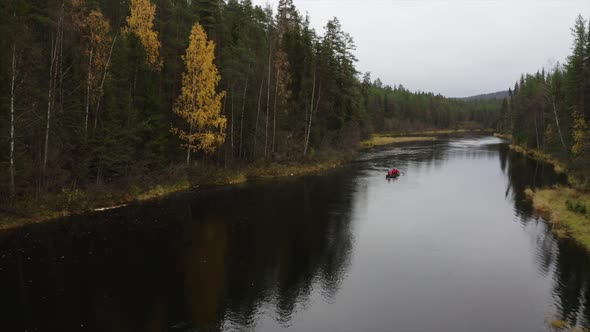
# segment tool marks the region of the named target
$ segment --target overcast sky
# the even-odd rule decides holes
[[[357,46],[358,69],[363,72],[370,71],[373,78],[380,77],[385,84],[402,84],[408,89],[439,93],[452,97],[460,97],[505,90],[519,78],[521,73],[533,72],[555,61],[563,62],[569,54],[572,40],[570,30],[578,14],[588,17],[590,13],[590,0],[358,0],[293,0],[301,14],[309,13],[312,25],[318,34],[323,34],[325,23],[334,16],[338,17],[345,31],[353,36]],[[255,4],[264,5],[271,2],[275,7],[279,0],[252,0]]]

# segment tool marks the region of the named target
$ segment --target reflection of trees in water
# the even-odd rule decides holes
[[[579,324],[582,326],[589,327],[590,319],[590,308],[587,303],[590,293],[589,283],[590,279],[590,260],[587,253],[577,246],[569,241],[562,241],[559,246],[555,260],[554,274],[553,278],[555,282],[553,296],[555,298],[558,311],[559,318],[569,322],[574,325]]]
[[[468,159],[475,160],[484,158],[493,159],[497,158],[498,150],[508,145],[498,143],[486,144],[470,143],[467,141],[463,145],[461,140],[446,140],[442,139],[438,141],[413,143],[403,148],[389,148],[365,154],[361,159],[363,162],[372,161],[375,167],[381,170],[389,168],[393,166],[404,169],[412,169],[419,173],[424,170],[431,172],[435,172],[441,169],[452,159]]]
[[[77,331],[82,328],[93,331],[161,331],[166,325],[168,313],[162,305],[168,296],[167,289],[161,286],[174,283],[173,276],[168,273],[173,256],[169,246],[161,245],[161,238],[167,238],[174,229],[164,229],[156,224],[137,225],[134,221],[142,214],[129,211],[108,214],[116,220],[108,221],[93,218],[74,218],[69,222],[30,226],[3,236],[0,240],[0,310],[3,314],[0,329],[7,331],[37,330],[42,331]],[[23,282],[16,282],[15,277]]]
[[[262,304],[272,304],[276,319],[286,326],[295,312],[308,301],[313,290],[317,289],[329,300],[335,296],[348,266],[352,243],[352,236],[350,232],[351,181],[346,175],[335,175],[307,179],[279,186],[249,187],[239,191],[229,192],[224,201],[232,206],[231,219],[232,226],[226,288],[225,287],[226,318],[236,324],[247,325],[252,323]],[[239,216],[247,216],[253,220],[241,220]]]
[[[73,218],[68,221],[32,226],[0,237],[0,310],[4,318],[0,330],[27,330],[74,331],[82,326],[91,331],[175,331],[218,330],[227,325],[242,328],[252,327],[258,314],[271,305],[277,320],[286,326],[295,312],[308,302],[313,290],[317,290],[329,300],[336,294],[348,266],[353,243],[350,228],[351,191],[352,179],[338,174],[276,184],[231,188],[178,197],[92,216]]]
[[[565,320],[574,325],[590,327],[590,306],[586,303],[590,298],[590,258],[587,252],[571,240],[557,240],[551,232],[551,226],[534,213],[531,203],[527,201],[524,192],[526,187],[534,188],[554,185],[558,183],[566,183],[565,175],[556,175],[550,165],[533,160],[511,151],[506,146],[499,149],[500,163],[509,181],[507,193],[510,193],[514,204],[516,215],[524,226],[534,226],[540,229],[536,234],[535,242],[537,246],[535,258],[540,273],[544,275],[550,274],[554,281],[553,298],[557,311],[555,319]]]
[[[523,156],[522,154],[511,151],[507,145],[501,145],[499,149],[500,164],[508,179],[508,185],[506,191],[506,196],[510,195],[514,202],[515,206],[515,212],[522,222],[527,222],[530,220],[538,220],[537,216],[534,215],[532,205],[527,200],[524,192],[527,187],[538,188],[561,183],[565,183],[566,179],[564,175],[555,174],[551,165],[534,160]]]

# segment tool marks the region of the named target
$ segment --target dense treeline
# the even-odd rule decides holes
[[[376,131],[495,126],[496,105],[492,102],[467,102],[425,93],[412,93],[400,86],[392,89],[367,75],[360,77],[355,67],[354,40],[342,28],[337,18],[328,21],[321,36],[310,27],[309,18],[301,15],[290,0],[280,0],[276,12],[254,5],[248,0],[99,0],[13,0],[1,2],[0,11],[6,15],[0,24],[0,165],[0,194],[0,202],[15,197],[28,197],[48,190],[54,192],[91,183],[99,184],[138,174],[145,174],[190,161],[191,154],[228,168],[239,162],[309,158],[321,151],[356,148],[359,139]]]
[[[494,100],[467,100],[448,98],[430,93],[420,92],[416,93],[408,91],[402,85],[393,87],[383,85],[379,79],[371,83],[370,74],[366,73],[363,78],[361,85],[362,94],[366,103],[366,108],[369,112],[371,119],[371,130],[378,132],[398,132],[422,130],[434,128],[464,129],[485,128],[493,128],[496,124],[498,117],[498,111],[500,103]]]
[[[500,119],[498,123],[501,131],[512,134],[516,144],[526,147],[540,150],[566,163],[572,173],[579,181],[578,186],[589,188],[590,180],[590,150],[589,141],[590,135],[587,123],[590,119],[590,35],[588,29],[588,23],[580,14],[572,30],[574,41],[571,54],[564,65],[558,64],[548,72],[543,70],[534,74],[523,75],[509,92],[509,97],[502,102]]]

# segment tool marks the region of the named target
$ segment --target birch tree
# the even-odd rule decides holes
[[[172,132],[176,134],[181,140],[186,141],[187,154],[186,161],[188,166],[190,162],[191,151],[202,151],[208,154],[212,153],[224,142],[227,122],[225,116],[221,115],[221,100],[224,96],[225,92],[216,93],[216,87],[220,79],[217,68],[214,63],[215,53],[215,45],[213,41],[208,41],[206,33],[200,24],[196,23],[192,28],[189,45],[185,54],[182,58],[185,63],[186,69],[182,76],[183,85],[181,94],[175,102],[174,112],[188,123],[188,131],[178,128],[172,128]]]
[[[86,41],[85,53],[88,59],[86,83],[86,96],[84,134],[87,136],[90,111],[91,105],[99,105],[99,101],[102,96],[104,80],[108,71],[112,49],[112,44],[114,41],[110,36],[111,28],[109,23],[100,11],[94,10],[80,23],[84,33]],[[95,120],[99,115],[95,114]]]
[[[14,156],[15,134],[15,89],[17,77],[17,72],[16,70],[17,66],[16,43],[17,42],[13,42],[12,53],[11,72],[10,95],[10,139],[9,176],[9,185],[10,197],[12,201],[15,197],[16,192],[15,179],[15,167]]]
[[[156,5],[152,4],[149,0],[131,0],[131,14],[127,18],[128,27],[125,31],[135,34],[139,39],[146,53],[146,61],[149,66],[157,71],[161,70],[163,63],[160,53],[161,44],[158,37],[158,33],[153,28],[156,9]]]
[[[57,67],[58,67],[59,56],[61,53],[61,47],[63,47],[63,32],[64,10],[64,3],[62,3],[60,13],[58,19],[55,37],[51,39],[50,58],[49,76],[48,85],[48,89],[47,108],[45,128],[45,136],[42,169],[42,174],[45,175],[48,161],[49,139],[51,123],[52,108],[54,104],[58,73]]]

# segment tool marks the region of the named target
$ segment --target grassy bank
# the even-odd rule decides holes
[[[514,140],[513,139],[512,135],[508,134],[494,133],[493,136],[503,139],[505,139],[510,141]]]
[[[537,160],[553,165],[555,172],[563,174],[567,172],[567,165],[549,154],[539,150],[533,149],[529,149],[522,147],[518,145],[511,144],[510,147],[511,150],[521,153],[533,159]]]
[[[493,134],[495,130],[491,129],[474,128],[470,129],[438,129],[432,130],[410,131],[403,131],[383,133],[382,135],[387,136],[440,136],[446,135],[465,134]]]
[[[567,164],[548,153],[544,152],[540,150],[527,148],[516,144],[511,144],[510,149],[514,151],[522,154],[530,158],[544,162],[550,164],[554,167],[555,172],[562,174],[567,173],[568,168]],[[494,136],[500,138],[512,141],[512,135],[506,134],[494,133]],[[575,179],[570,176],[570,182],[575,183]]]
[[[361,142],[361,148],[366,149],[370,149],[375,147],[384,146],[390,145],[398,143],[412,142],[427,141],[432,141],[436,140],[436,137],[428,136],[404,136],[396,137],[380,135],[374,135],[369,139]]]
[[[560,238],[571,237],[577,241],[590,251],[590,193],[578,191],[572,188],[560,187],[551,188],[534,191],[530,189],[525,190],[527,197],[532,200],[533,206],[536,210],[546,217],[552,224],[554,233]]]
[[[370,149],[376,147],[384,146],[401,143],[411,142],[434,141],[440,136],[464,134],[468,134],[472,133],[483,134],[485,133],[492,134],[494,130],[488,129],[446,129],[442,130],[411,131],[390,132],[388,133],[374,134],[371,138],[361,142],[360,145],[361,149]]]
[[[194,166],[190,168],[182,167],[173,167],[159,173],[133,177],[122,180],[118,182],[105,185],[89,185],[83,188],[76,187],[66,188],[56,193],[42,193],[39,198],[21,199],[13,208],[0,210],[0,230],[7,230],[28,224],[42,222],[73,215],[82,214],[94,211],[101,211],[123,206],[132,202],[145,201],[188,190],[198,190],[218,186],[229,185],[264,179],[269,179],[290,176],[296,176],[315,173],[335,168],[351,159],[352,155],[336,155],[321,160],[277,163],[271,162],[261,162],[233,167],[232,169],[205,165]]]
[[[535,191],[529,188],[525,190],[526,197],[531,200],[535,210],[551,222],[553,233],[560,238],[572,238],[578,242],[590,252],[590,193],[575,184],[580,183],[572,175],[568,173],[568,181],[572,187],[557,187],[540,189]],[[558,173],[567,174],[568,169],[566,164],[549,154],[539,150],[533,149],[528,149],[519,145],[511,144],[510,149],[533,159],[538,160],[553,165],[555,172]],[[495,133],[494,136],[505,139],[512,140],[512,136]]]
[[[514,151],[522,154],[530,158],[544,162],[552,165],[556,173],[563,174],[567,174],[568,182],[571,186],[581,191],[588,191],[590,188],[590,179],[585,174],[586,170],[584,169],[572,170],[563,160],[559,159],[552,155],[543,151],[535,149],[531,149],[514,144],[510,144],[510,149]],[[499,134],[495,133],[494,136],[505,139],[512,140],[511,135]]]

